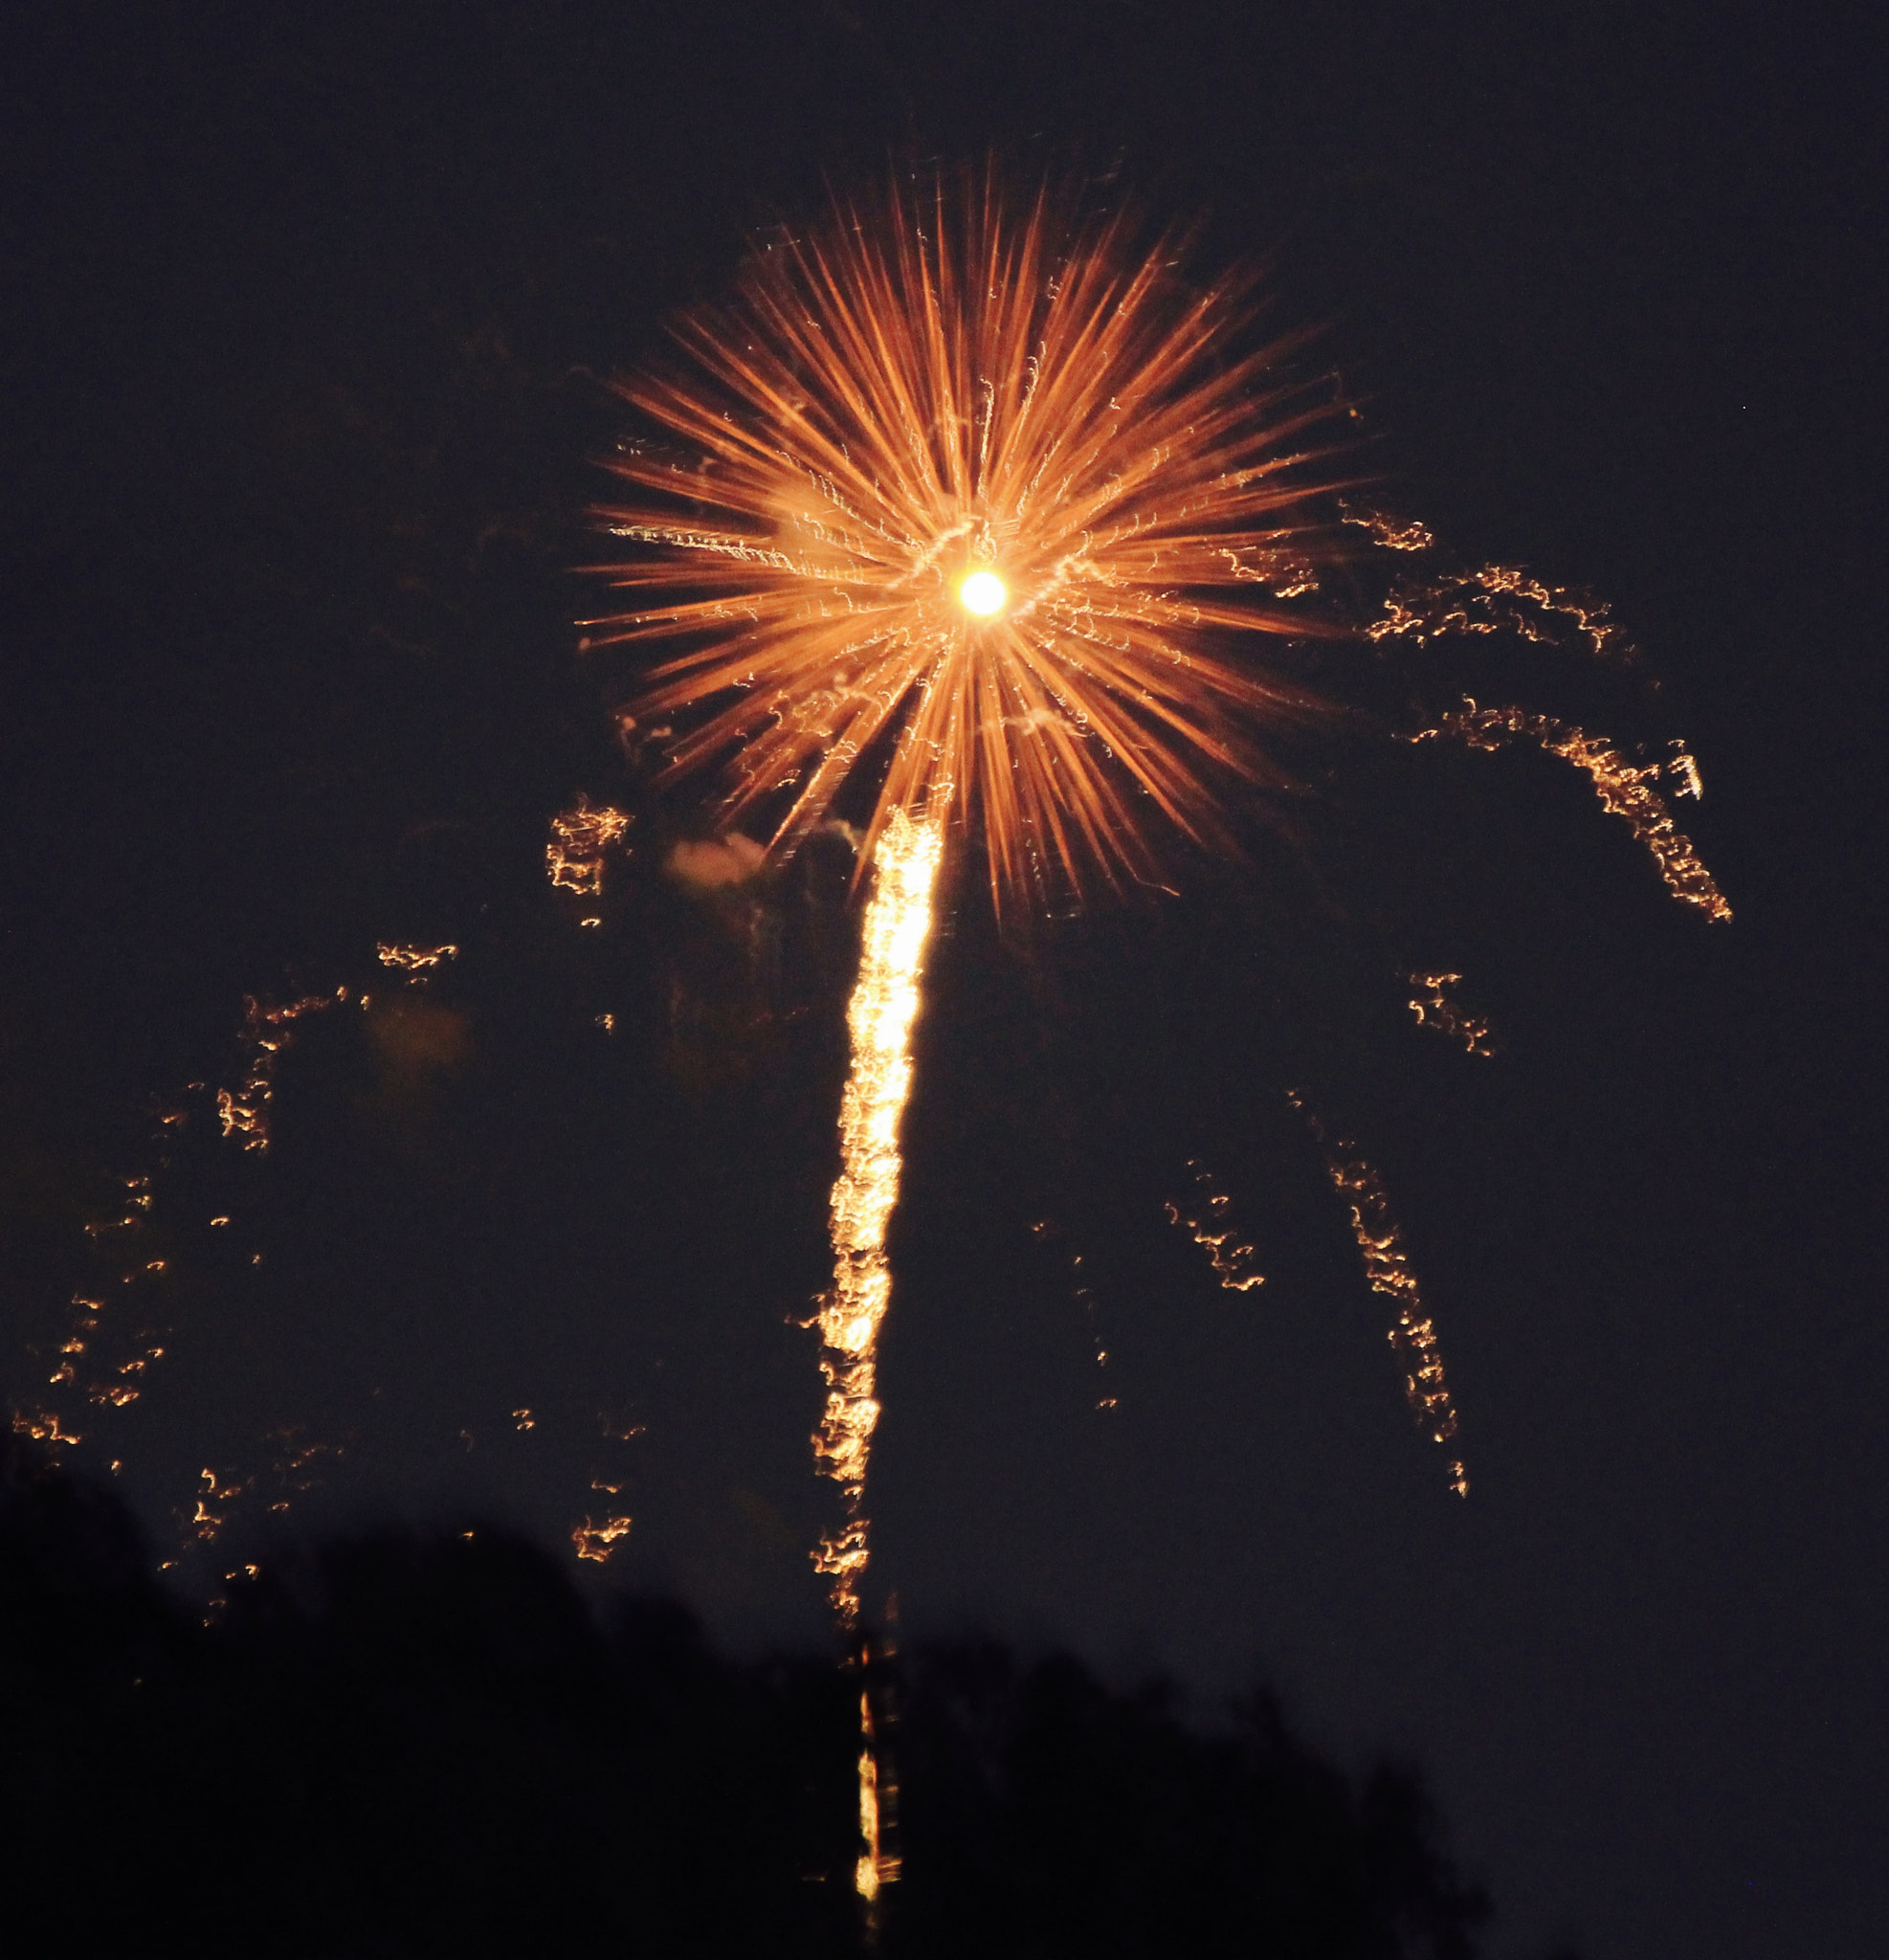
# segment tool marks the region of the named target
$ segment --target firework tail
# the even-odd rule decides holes
[[[860,1636],[861,1584],[871,1552],[865,1496],[871,1441],[879,1412],[877,1391],[878,1339],[890,1300],[891,1279],[884,1243],[900,1179],[900,1128],[912,1080],[911,1040],[944,846],[943,806],[935,805],[918,816],[896,807],[880,831],[873,859],[871,892],[864,913],[861,960],[848,1013],[852,1057],[839,1117],[841,1166],[830,1201],[835,1276],[817,1315],[827,1399],[811,1443],[820,1470],[842,1487],[845,1517],[814,1552],[815,1569],[828,1578],[833,1610],[865,1667],[870,1643]],[[862,1684],[859,1773],[862,1852],[856,1885],[870,1909],[897,1865],[883,1851],[881,1826],[886,1785],[868,1687]]]

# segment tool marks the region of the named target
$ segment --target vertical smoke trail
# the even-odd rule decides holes
[[[824,1538],[814,1556],[816,1569],[829,1578],[833,1610],[849,1636],[860,1628],[860,1579],[871,1554],[864,1497],[871,1439],[880,1411],[876,1392],[877,1342],[891,1294],[884,1240],[900,1178],[900,1128],[912,1080],[910,1038],[919,1005],[922,959],[934,919],[934,897],[944,842],[941,818],[894,808],[877,842],[872,894],[865,912],[859,972],[849,1005],[851,1064],[840,1111],[841,1169],[830,1198],[835,1278],[816,1318],[823,1341],[820,1365],[829,1393],[812,1443],[817,1462],[844,1491],[845,1523]],[[881,1843],[882,1806],[888,1794],[868,1693],[862,1688],[858,1768],[860,1826],[864,1848],[856,1867],[856,1888],[872,1911],[882,1884],[897,1877],[897,1862]],[[862,1668],[871,1659],[862,1639],[859,1654]]]

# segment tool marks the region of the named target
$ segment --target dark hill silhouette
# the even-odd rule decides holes
[[[740,1665],[717,1656],[680,1607],[626,1601],[599,1619],[551,1560],[502,1531],[381,1531],[277,1556],[209,1627],[154,1581],[137,1531],[119,1501],[11,1439],[0,1447],[0,1868],[10,1949],[122,1956],[182,1950],[200,1956],[604,1955],[850,1955],[864,1949],[850,1877],[858,1847],[854,1772],[859,1682],[817,1657]],[[1114,1690],[1066,1657],[1028,1664],[999,1647],[969,1643],[885,1662],[878,1682],[901,1788],[903,1882],[888,1892],[879,1949],[898,1956],[1330,1956],[1330,1960],[1468,1960],[1485,1902],[1453,1871],[1415,1775],[1385,1768],[1358,1786],[1294,1738],[1272,1701],[1256,1695],[1217,1733],[1189,1726],[1169,1687]]]

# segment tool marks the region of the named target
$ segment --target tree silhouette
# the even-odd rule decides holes
[[[384,1530],[277,1552],[207,1625],[157,1584],[137,1530],[120,1501],[11,1438],[0,1445],[0,1875],[12,1942],[84,1955],[187,1949],[199,1956],[481,1955],[852,1955],[868,1944],[850,1883],[858,1846],[854,1768],[860,1679],[818,1656],[739,1664],[714,1654],[683,1608],[633,1599],[595,1615],[556,1563],[500,1530]],[[1270,1697],[1256,1693],[1219,1731],[1190,1726],[1171,1687],[1116,1690],[1066,1657],[1027,1664],[1000,1647],[973,1642],[875,1665],[901,1795],[903,1870],[873,1939],[887,1957],[1242,1954],[1326,1960],[1468,1960],[1486,1904],[1439,1852],[1434,1818],[1413,1773],[1387,1767],[1357,1785],[1295,1739]]]

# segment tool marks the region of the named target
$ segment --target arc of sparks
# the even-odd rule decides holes
[[[1668,770],[1668,764],[1636,765],[1627,761],[1611,743],[1581,728],[1518,706],[1482,707],[1468,700],[1463,707],[1411,737],[1413,743],[1451,737],[1474,748],[1493,751],[1515,738],[1526,739],[1586,771],[1605,811],[1623,819],[1653,858],[1666,886],[1678,900],[1699,908],[1711,922],[1729,923],[1733,911],[1688,835],[1679,830],[1667,804],[1649,785]],[[1682,749],[1679,757],[1689,791],[1697,795],[1698,767]]]

